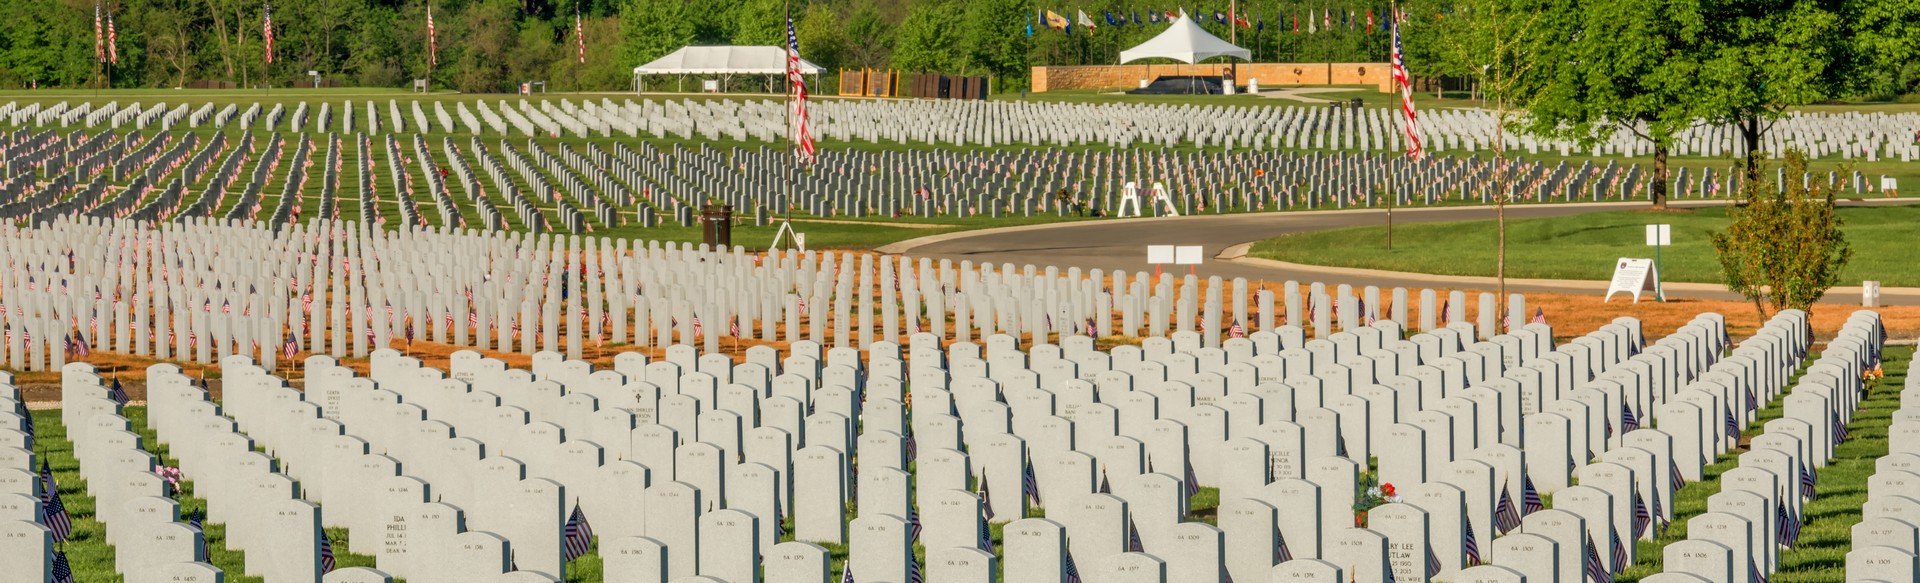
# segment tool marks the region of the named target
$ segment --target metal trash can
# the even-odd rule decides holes
[[[732,205],[710,204],[704,207],[699,217],[703,225],[703,242],[711,249],[723,249],[731,247],[731,224],[733,209]]]

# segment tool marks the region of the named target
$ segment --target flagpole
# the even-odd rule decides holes
[[[437,45],[436,32],[431,14],[432,2],[428,0],[427,5],[427,22],[428,26],[427,35],[428,49],[427,53],[428,61],[428,73],[426,77],[424,91],[430,93],[431,89],[431,81],[437,62]]]
[[[107,13],[109,32],[106,49],[107,53],[107,59],[102,61],[102,66],[105,72],[105,84],[107,89],[111,91],[111,80],[113,61],[117,61],[117,49],[113,47],[115,35],[112,30],[111,15],[112,10],[109,6]]]
[[[776,231],[775,244],[779,243],[782,232],[791,235],[791,214],[794,203],[793,192],[793,183],[795,168],[795,129],[793,125],[794,95],[792,79],[789,75],[786,86],[783,118],[789,144],[789,155],[785,157],[786,167],[783,184],[784,204],[782,226]],[[783,13],[791,21],[791,0],[784,0],[783,5]]]
[[[1239,26],[1239,20],[1237,10],[1237,0],[1233,0],[1230,4],[1228,25],[1229,29],[1230,43],[1237,46],[1237,30]],[[1227,83],[1231,84],[1237,83],[1237,61],[1229,61],[1229,68],[1231,78]]]
[[[100,72],[104,65],[104,48],[102,44],[101,6],[96,0],[94,28],[96,38],[96,75],[90,79],[90,83],[93,87],[93,97],[97,99],[99,95]]]

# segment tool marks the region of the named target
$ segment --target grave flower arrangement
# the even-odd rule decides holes
[[[1376,472],[1365,472],[1356,480],[1356,490],[1354,507],[1354,522],[1356,527],[1365,527],[1367,523],[1367,514],[1372,509],[1388,503],[1397,503],[1403,501],[1397,494],[1397,490],[1392,483],[1380,483]]]
[[[155,471],[169,486],[168,491],[169,497],[173,497],[181,492],[181,484],[184,478],[182,471],[178,467],[160,466]]]

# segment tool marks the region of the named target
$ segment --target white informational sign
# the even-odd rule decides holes
[[[1175,262],[1175,246],[1169,245],[1149,245],[1147,248],[1147,263],[1152,264],[1170,264]]]
[[[1612,295],[1622,292],[1629,293],[1634,297],[1634,302],[1637,303],[1642,292],[1650,288],[1649,284],[1659,280],[1652,260],[1636,258],[1620,258],[1617,262],[1604,302],[1610,301]]]
[[[1646,244],[1650,246],[1661,245],[1671,245],[1671,224],[1659,224],[1657,225],[1647,225],[1646,230]]]
[[[793,235],[798,251],[804,254],[806,250],[806,236],[804,233],[794,232]]]
[[[1187,265],[1197,265],[1202,263],[1203,259],[1203,246],[1179,246],[1176,251],[1176,264]]]
[[[713,93],[719,92],[719,80],[703,80],[702,85],[704,92]]]

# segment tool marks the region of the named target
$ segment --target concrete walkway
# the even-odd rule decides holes
[[[1288,88],[1277,88],[1263,88],[1258,96],[1274,99],[1283,99],[1312,104],[1324,104],[1334,102],[1332,100],[1309,97],[1307,95],[1358,91],[1363,90],[1356,88],[1332,87],[1314,88],[1310,87]]]

